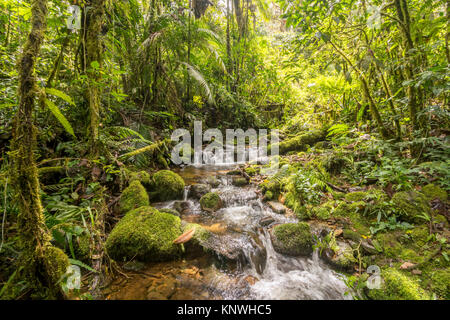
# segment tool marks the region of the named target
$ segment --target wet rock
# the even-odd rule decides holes
[[[122,267],[123,269],[131,271],[138,271],[142,270],[145,266],[145,264],[141,262],[137,261],[132,261],[125,263]]]
[[[278,202],[274,201],[268,201],[267,203],[269,206],[275,213],[282,214],[286,213],[286,207],[282,204]]]
[[[218,179],[214,176],[208,176],[206,180],[206,183],[210,185],[211,187],[216,188],[220,185],[220,180]]]
[[[189,191],[189,197],[196,199],[199,199],[203,196],[211,191],[211,186],[207,184],[193,184],[195,185],[191,185]]]
[[[185,215],[189,209],[189,202],[185,201],[175,201],[173,205],[175,210],[181,214],[181,215]]]
[[[365,239],[361,241],[361,246],[363,250],[366,254],[372,255],[377,254],[379,253],[377,249],[371,244],[366,240]]]
[[[352,247],[348,244],[344,242],[338,242],[338,247],[333,249],[329,248],[322,251],[321,257],[331,266],[336,269],[340,271],[352,272],[354,266],[357,261],[353,255],[353,251]]]
[[[238,186],[238,187],[247,185],[248,183],[247,179],[243,177],[233,177],[232,179],[232,183],[234,186]]]
[[[313,249],[313,241],[312,234],[310,228],[308,224],[303,222],[298,223],[289,223],[275,226],[270,233],[273,246],[275,251],[280,252],[278,253],[294,256],[308,255],[312,253]]]
[[[275,219],[273,217],[269,216],[263,218],[259,221],[259,225],[263,227],[268,226],[274,222],[275,222]]]
[[[222,207],[222,200],[217,192],[209,192],[200,198],[200,204],[202,209],[209,212],[214,212]]]

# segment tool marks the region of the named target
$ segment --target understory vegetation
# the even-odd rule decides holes
[[[356,299],[450,299],[450,234],[449,229],[450,151],[448,134],[450,130],[450,2],[441,0],[353,0],[331,1],[301,0],[135,0],[126,1],[78,0],[80,28],[69,28],[70,2],[59,0],[0,1],[0,299],[103,299],[101,288],[107,279],[121,274],[123,262],[135,259],[147,263],[181,259],[195,243],[206,252],[218,250],[212,243],[216,232],[182,219],[184,208],[155,210],[153,203],[183,199],[188,183],[173,170],[171,133],[181,127],[193,132],[195,121],[202,121],[203,128],[234,129],[279,129],[279,171],[273,175],[263,175],[267,164],[245,163],[233,171],[233,186],[258,185],[261,199],[272,207],[281,204],[282,214],[295,217],[299,222],[274,226],[270,232],[274,248],[284,255],[309,256],[315,249],[328,265],[341,273]],[[219,193],[211,189],[221,183],[210,176],[206,186],[191,189],[202,210],[212,215],[225,204]],[[368,266],[378,265],[383,280],[379,289],[367,288]],[[73,265],[82,269],[81,289],[70,287]],[[321,232],[315,232],[314,224],[321,224]]]

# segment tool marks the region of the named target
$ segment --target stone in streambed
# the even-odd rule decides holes
[[[269,206],[275,213],[282,214],[286,213],[286,207],[282,204],[278,202],[274,201],[268,201],[267,203]]]
[[[270,233],[273,246],[274,250],[282,254],[293,256],[302,256],[311,254],[313,250],[313,240],[311,231],[310,227],[307,223],[302,222],[298,223],[290,223],[278,225],[273,228]]]
[[[138,180],[133,180],[129,185],[122,193],[119,200],[119,204],[120,212],[124,214],[133,209],[143,206],[149,206],[149,198],[146,190]]]
[[[202,209],[209,212],[213,212],[221,208],[222,206],[222,200],[217,192],[209,192],[200,198],[200,204]]]
[[[169,170],[160,170],[151,176],[150,187],[151,191],[149,194],[152,200],[159,201],[163,201],[174,200],[183,198],[185,183],[183,179],[177,174]]]
[[[274,222],[275,222],[275,219],[270,216],[268,216],[263,218],[259,221],[259,225],[263,227],[268,226]]]
[[[211,186],[207,184],[193,184],[195,185],[191,185],[189,191],[189,197],[196,199],[200,199],[203,196],[209,192],[211,192]]]
[[[173,240],[181,235],[181,223],[180,219],[172,214],[161,212],[152,207],[146,206],[133,210],[129,212],[118,222],[109,235],[106,242],[106,249],[109,256],[113,259],[119,261],[128,261],[134,259],[145,262],[150,261],[165,261],[177,258],[181,255],[181,246],[173,244]]]

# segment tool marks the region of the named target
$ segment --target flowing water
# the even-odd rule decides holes
[[[226,167],[205,166],[198,167],[186,167],[177,171],[185,180],[187,185],[181,218],[186,221],[198,223],[212,231],[221,251],[233,257],[234,261],[219,259],[213,255],[204,253],[186,256],[184,260],[172,262],[147,264],[136,267],[133,263],[123,266],[128,272],[112,282],[105,292],[108,299],[323,299],[351,299],[342,276],[329,268],[319,258],[316,250],[311,257],[290,257],[276,253],[272,246],[268,229],[275,224],[297,221],[295,217],[275,213],[260,199],[257,188],[253,185],[238,187],[231,185],[231,177],[226,175]],[[205,183],[206,179],[213,176],[220,180],[220,186],[211,190],[220,193],[224,207],[213,214],[203,212],[198,201],[187,197],[189,186],[196,183]],[[152,205],[158,208],[175,208],[176,200]],[[268,226],[262,227],[260,223],[262,217],[273,222]]]

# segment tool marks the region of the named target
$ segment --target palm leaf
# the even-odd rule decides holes
[[[195,79],[202,88],[210,104],[215,104],[213,96],[208,84],[201,73],[197,70],[191,65],[187,63],[183,62],[180,63],[184,64],[187,68],[188,72],[191,77]]]

